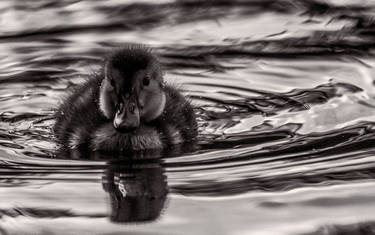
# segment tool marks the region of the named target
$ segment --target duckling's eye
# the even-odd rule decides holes
[[[143,81],[143,85],[146,86],[148,86],[150,84],[150,80],[149,76],[145,76],[147,77],[144,77]]]
[[[114,79],[110,79],[110,83],[112,87],[115,87],[115,83]]]

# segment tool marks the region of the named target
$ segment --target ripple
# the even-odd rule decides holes
[[[0,3],[1,20],[0,45],[0,207],[1,232],[18,234],[28,231],[63,234],[59,229],[68,220],[72,233],[92,232],[94,223],[98,233],[124,231],[138,234],[171,233],[185,231],[212,234],[275,233],[274,227],[282,234],[358,233],[372,231],[372,210],[371,187],[375,176],[374,151],[375,137],[374,38],[375,26],[373,16],[375,5],[372,1],[318,1],[314,0],[216,1],[191,0],[175,1],[80,1],[72,0],[46,1],[31,2],[4,1]],[[82,82],[98,70],[106,51],[129,42],[149,44],[159,56],[165,70],[167,82],[179,88],[193,103],[199,126],[198,143],[189,146],[179,145],[166,150],[122,155],[107,155],[89,152],[59,151],[51,130],[54,123],[54,110],[68,89]],[[129,207],[128,199],[147,206],[148,211]],[[154,223],[127,226],[138,219],[147,220]]]

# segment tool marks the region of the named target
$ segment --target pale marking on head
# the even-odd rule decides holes
[[[154,113],[153,111],[153,115],[146,117],[142,117],[143,120],[147,121],[151,121],[155,119],[160,116],[163,112],[165,108],[166,100],[166,96],[164,92],[162,92],[161,103],[158,107],[158,108]]]
[[[108,95],[104,93],[106,93],[104,85],[105,87],[106,85],[106,80],[104,79],[101,84],[100,88],[99,101],[99,108],[100,110],[104,115],[106,117],[109,119],[111,118],[110,107],[108,107]]]
[[[106,62],[104,66],[104,78],[100,86],[99,103],[99,108],[106,118],[111,118],[110,107],[108,107],[108,101],[107,94],[105,94],[106,90],[106,87],[104,86],[108,86],[108,81],[109,77],[108,74],[108,70],[109,62]]]

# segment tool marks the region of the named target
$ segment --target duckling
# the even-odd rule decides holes
[[[197,135],[197,125],[195,115],[190,102],[183,97],[176,88],[165,84],[160,63],[156,57],[149,48],[139,45],[129,45],[122,48],[115,50],[106,57],[101,70],[82,84],[74,88],[56,111],[56,120],[53,130],[60,144],[65,148],[98,151],[134,151],[150,149],[162,149],[171,145],[194,141]]]

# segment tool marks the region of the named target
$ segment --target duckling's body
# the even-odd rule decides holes
[[[175,88],[165,85],[163,80],[158,62],[148,49],[138,46],[132,46],[118,50],[111,54],[107,59],[101,73],[95,75],[81,85],[75,88],[72,93],[61,105],[56,113],[56,120],[54,131],[59,141],[67,149],[80,149],[106,151],[132,151],[164,148],[170,145],[193,141],[197,134],[197,125],[194,112],[190,104]]]

